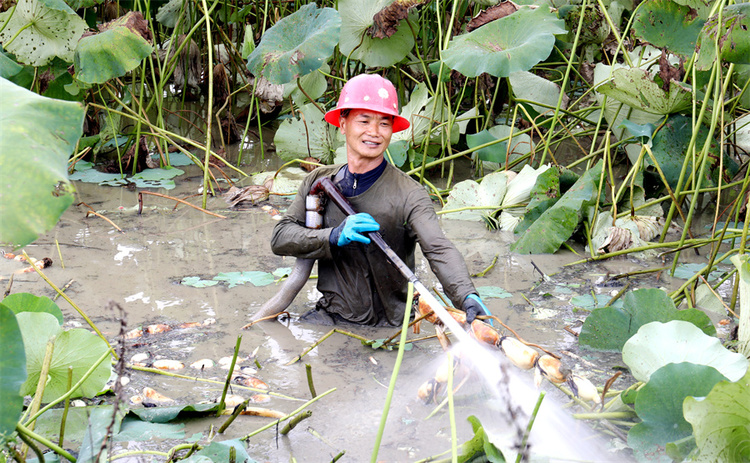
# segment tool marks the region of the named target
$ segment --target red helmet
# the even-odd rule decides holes
[[[378,75],[370,74],[361,74],[350,79],[344,86],[341,92],[336,108],[325,113],[325,120],[335,126],[339,127],[340,111],[344,109],[365,109],[393,116],[393,133],[408,129],[410,125],[408,120],[399,115],[398,104],[398,98],[395,87],[390,81]]]

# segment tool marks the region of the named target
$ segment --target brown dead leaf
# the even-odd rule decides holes
[[[466,32],[470,32],[488,23],[506,16],[510,15],[518,10],[518,5],[511,1],[506,1],[490,7],[484,10],[474,17],[467,25]]]
[[[415,7],[425,4],[431,0],[397,0],[373,16],[374,24],[369,28],[367,32],[371,37],[381,39],[390,37],[397,32],[400,21],[407,18],[410,10]]]
[[[243,188],[239,188],[232,186],[223,196],[230,207],[234,207],[243,202],[254,204],[260,201],[268,199],[269,195],[269,190],[265,186],[259,185],[251,185]]]
[[[662,49],[662,53],[659,59],[659,77],[663,80],[662,88],[665,92],[669,92],[670,85],[671,81],[681,81],[681,80],[685,73],[684,66],[684,58],[680,57],[679,65],[676,67],[670,64],[667,56],[666,49]]]

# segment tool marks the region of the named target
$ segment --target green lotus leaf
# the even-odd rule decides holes
[[[186,2],[183,0],[169,0],[168,2],[161,5],[156,14],[156,20],[167,28],[175,28],[182,12],[184,7],[186,9],[185,13],[187,17],[192,17],[194,8],[194,2]]]
[[[373,38],[368,34],[368,30],[374,23],[374,15],[395,1],[393,0],[339,0],[338,7],[342,22],[339,46],[340,51],[343,55],[362,62],[369,67],[384,67],[391,66],[401,61],[414,48],[414,36],[405,21],[413,21],[413,16],[401,21],[395,34],[388,38],[382,39]]]
[[[689,14],[697,14],[698,17],[704,20],[708,19],[710,15],[711,10],[714,4],[714,2],[710,0],[674,0],[675,4],[682,5],[689,7],[691,10]]]
[[[422,145],[428,136],[433,140],[440,140],[443,136],[445,124],[452,115],[442,99],[435,101],[435,97],[431,95],[426,84],[422,82],[415,87],[410,95],[409,101],[402,108],[399,114],[410,122],[410,127],[393,135],[391,143],[405,141],[414,146]],[[455,119],[454,123],[451,128],[450,139],[451,145],[459,140],[461,123],[460,117]]]
[[[90,84],[106,82],[111,79],[123,76],[137,66],[154,51],[152,45],[136,31],[140,24],[146,22],[139,13],[132,12],[106,25],[106,29],[97,34],[88,36],[81,39],[75,51],[74,61],[77,79]]]
[[[22,335],[14,312],[0,302],[0,343],[3,347],[3,355],[0,359],[0,403],[0,444],[4,443],[5,439],[14,432],[23,408],[23,398],[20,393],[21,385],[26,381],[26,360]]]
[[[321,67],[319,72],[312,72],[302,77],[297,81],[290,82],[284,85],[284,90],[283,97],[286,99],[291,96],[292,100],[296,105],[300,106],[318,99],[325,93],[328,84],[325,75],[330,73],[330,66],[325,62]]]
[[[511,251],[521,254],[553,253],[558,250],[561,245],[573,235],[584,215],[587,208],[598,203],[598,187],[602,166],[601,160],[592,168],[586,171],[566,193],[552,206],[541,214],[537,220],[532,223],[511,247]]]
[[[496,170],[503,166],[510,165],[510,163],[531,152],[533,147],[531,139],[528,134],[518,134],[519,130],[506,125],[500,124],[474,134],[466,134],[466,140],[468,148],[474,148],[487,143],[503,139],[507,139],[476,151],[472,152],[472,159],[476,162],[481,161],[483,167],[485,171],[489,171]],[[510,150],[508,143],[510,141]],[[510,138],[513,131],[512,139]]]
[[[689,15],[691,7],[680,5],[671,0],[649,0],[641,5],[638,10],[633,25],[633,30],[640,38],[657,47],[663,48],[688,58],[694,53],[696,41],[705,21],[696,15]]]
[[[41,312],[22,312],[16,316],[23,335],[26,354],[28,378],[21,388],[21,393],[25,395],[35,393],[41,371],[46,349],[47,342],[54,338],[54,347],[47,380],[42,401],[49,402],[59,397],[67,392],[68,376],[68,368],[73,367],[72,381],[74,385],[93,366],[95,361],[109,350],[109,346],[98,336],[84,329],[74,329],[63,332],[54,315]],[[95,368],[91,376],[74,392],[72,397],[92,397],[102,390],[111,373],[111,365],[108,358]]]
[[[238,463],[255,463],[255,460],[251,459],[247,452],[245,443],[239,439],[222,441],[213,441],[209,444],[193,455],[181,461],[188,463],[205,463],[209,462],[220,463],[231,461],[236,461]],[[232,447],[234,450],[234,460],[230,458]]]
[[[255,271],[247,271],[243,272],[222,272],[213,278],[213,280],[220,281],[224,281],[228,283],[228,287],[232,288],[238,285],[249,282],[255,286],[265,286],[273,283],[274,279],[273,275],[267,272]]]
[[[741,64],[750,64],[750,3],[740,3],[724,7],[721,13],[721,25],[719,21],[719,14],[710,17],[705,23],[698,37],[698,54],[695,64],[697,70],[709,70],[717,59],[716,41],[719,46],[718,57],[722,62]]]
[[[90,8],[103,3],[104,0],[65,0],[68,5],[75,11],[82,10],[80,9]]]
[[[706,334],[692,323],[680,320],[675,320],[665,323],[653,322],[643,325],[625,344],[622,349],[623,361],[627,364],[635,378],[640,381],[648,382],[651,374],[666,364],[688,361],[694,364],[711,366],[730,380],[735,381],[744,376],[748,367],[748,361],[743,355],[727,350],[718,338]]]
[[[12,310],[17,314],[23,312],[43,312],[51,314],[57,319],[59,324],[62,325],[64,320],[62,312],[55,302],[45,296],[38,296],[28,293],[15,293],[7,296],[1,301],[4,305]]]
[[[298,158],[302,159],[311,156],[316,158],[327,164],[331,162],[337,148],[343,145],[337,128],[324,121],[323,114],[311,103],[298,109],[298,118],[289,118],[282,121],[274,136],[274,143],[277,149],[277,153],[282,160],[289,161]]]
[[[480,184],[473,180],[464,180],[453,186],[443,209],[446,218],[465,220],[480,220],[484,217],[489,215],[500,206],[507,190],[508,176],[506,172],[497,172],[485,176]],[[486,207],[486,209],[462,210],[455,212],[451,211],[470,207]]]
[[[442,57],[446,65],[468,77],[476,77],[485,72],[497,77],[507,77],[512,73],[518,71],[527,71],[548,57],[554,45],[556,34],[566,33],[563,20],[559,19],[545,5],[535,9],[524,7],[512,14],[491,22],[471,32],[454,37],[450,42]]]
[[[336,10],[331,8],[318,8],[313,2],[302,7],[292,14],[285,17],[264,33],[260,43],[248,58],[247,68],[256,76],[261,75],[274,84],[285,84],[320,68],[331,55],[338,41],[341,24],[341,18]]]
[[[719,382],[704,399],[690,397],[686,398],[683,405],[684,417],[692,426],[697,445],[700,451],[700,458],[696,461],[711,462],[729,462],[750,461],[750,372],[739,381],[735,382]]]
[[[48,63],[56,56],[71,63],[73,59],[73,53],[77,43],[87,26],[84,20],[79,17],[63,0],[19,0],[16,7],[0,14],[0,22],[3,26],[0,32],[0,42],[6,50],[16,55],[17,59],[32,66],[41,66]]]
[[[84,109],[79,103],[62,101],[45,98],[0,78],[0,180],[0,243],[12,243],[18,246],[24,246],[52,228],[73,201],[72,187],[68,181],[67,170],[67,161],[82,133]]]
[[[707,315],[696,309],[677,310],[671,298],[661,289],[647,288],[630,292],[625,295],[622,309],[612,306],[594,310],[586,319],[579,335],[579,344],[593,349],[602,350],[621,351],[626,342],[644,325],[656,321],[665,323],[674,320],[679,320],[689,322],[698,327],[698,329],[709,336],[715,335],[716,331]]]
[[[628,445],[638,451],[647,452],[656,450],[655,448],[691,435],[693,430],[683,416],[683,403],[687,397],[705,397],[717,383],[727,379],[715,369],[709,366],[684,362],[668,364],[654,372],[647,384],[638,391],[634,404],[635,410],[642,422],[635,425],[628,433]]]
[[[620,68],[613,71],[610,79],[597,87],[597,91],[609,97],[633,107],[649,113],[663,115],[672,114],[690,108],[692,103],[692,89],[681,82],[671,81],[669,87],[669,91],[665,92],[653,79],[650,73],[646,70],[638,68]]]
[[[525,100],[529,102],[533,110],[540,114],[552,112],[558,103],[560,95],[560,89],[559,85],[535,74],[527,71],[518,71],[510,74],[509,79],[514,94],[516,99]],[[567,106],[568,97],[564,94],[561,103],[561,108],[564,110]],[[543,106],[533,103],[541,103]]]
[[[11,79],[13,77],[17,75],[22,71],[24,67],[16,62],[16,61],[7,55],[0,46],[0,77],[7,79]]]

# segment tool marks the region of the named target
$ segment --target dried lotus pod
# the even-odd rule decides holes
[[[633,239],[631,231],[624,228],[614,227],[610,227],[607,237],[602,244],[597,250],[598,255],[610,252],[614,252],[630,248],[633,243]]]

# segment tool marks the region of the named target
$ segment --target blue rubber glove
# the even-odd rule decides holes
[[[337,234],[336,244],[339,246],[344,246],[353,242],[357,242],[365,244],[369,244],[371,239],[363,234],[367,232],[378,231],[380,226],[370,214],[364,213],[357,213],[357,214],[349,216],[338,226],[332,232],[332,240]]]
[[[477,294],[469,294],[465,299],[463,303],[463,309],[466,314],[466,322],[469,324],[474,321],[477,315],[491,315],[491,313],[481,300]],[[488,320],[489,324],[494,327],[492,320]]]

